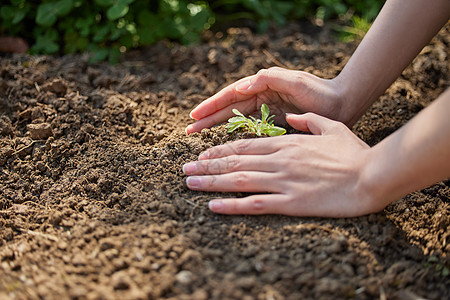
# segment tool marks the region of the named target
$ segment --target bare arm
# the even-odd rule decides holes
[[[450,177],[450,119],[448,115],[450,108],[450,88],[447,91],[403,127],[375,146],[370,148],[360,140],[343,124],[311,113],[300,115],[289,114],[286,119],[296,129],[313,133],[313,135],[291,135],[251,140],[242,140],[211,148],[199,156],[199,161],[188,163],[182,169],[188,175],[187,182],[188,187],[195,190],[212,191],[251,192],[256,194],[242,198],[215,199],[210,202],[209,206],[215,213],[230,214],[281,214],[301,216],[340,217],[358,216],[380,211],[390,203],[409,193]]]
[[[197,121],[186,128],[186,133],[196,132],[224,121],[233,116],[232,108],[237,108],[246,115],[257,112],[262,103],[267,103],[274,114],[312,112],[344,123],[348,126],[352,126],[375,100],[385,91],[404,69],[447,21],[450,15],[450,0],[434,0],[430,1],[418,0],[388,0],[371,28],[341,73],[335,79],[325,80],[305,72],[274,68],[260,70],[257,74],[244,78],[226,87],[197,106],[191,113],[191,117]]]
[[[442,180],[450,178],[450,87],[441,96],[404,126],[375,146],[369,152],[365,169],[362,174],[362,181],[367,187],[367,191],[376,201],[380,201],[383,207],[389,203],[409,193],[420,189]]]
[[[337,119],[349,125],[353,125],[367,109],[392,83],[421,50],[448,20],[450,16],[450,0],[434,0],[430,1],[416,0],[388,0],[385,4],[372,26],[343,70],[334,80],[341,89],[343,97],[342,107]]]

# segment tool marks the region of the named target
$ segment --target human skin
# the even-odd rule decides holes
[[[228,120],[233,114],[231,109],[236,108],[245,115],[258,113],[261,104],[266,103],[274,115],[281,116],[285,113],[299,113],[312,112],[342,122],[351,127],[380,95],[386,90],[405,68],[448,20],[450,16],[450,1],[446,0],[425,1],[421,0],[409,0],[407,6],[403,0],[388,0],[368,32],[340,74],[334,79],[326,80],[305,72],[274,68],[260,70],[257,74],[244,78],[226,87],[201,103],[189,115],[197,121],[186,128],[186,133],[199,132],[203,129]],[[280,124],[285,120],[276,119]]]
[[[408,1],[406,7],[403,1],[391,0],[386,3],[370,30],[341,73],[333,80],[325,80],[304,72],[273,68],[243,79],[227,87],[202,103],[192,111],[190,116],[198,121],[185,129],[188,134],[224,121],[232,115],[231,109],[236,108],[246,114],[254,113],[262,103],[267,103],[274,114],[314,112],[301,115],[288,114],[284,120],[298,130],[310,132],[314,135],[296,135],[240,141],[210,149],[199,157],[199,161],[187,164],[182,168],[188,176],[186,185],[193,190],[265,192],[244,198],[212,200],[209,207],[215,212],[229,214],[282,214],[304,216],[348,217],[362,215],[378,211],[393,201],[408,193],[449,177],[450,135],[450,124],[443,114],[450,109],[449,90],[405,126],[372,148],[361,141],[345,125],[352,126],[372,103],[378,98],[448,19],[450,10],[450,2],[442,0],[429,2],[417,0]]]
[[[212,148],[199,155],[199,161],[184,165],[183,170],[188,175],[187,184],[192,190],[264,193],[241,198],[214,199],[209,204],[210,209],[217,213],[228,214],[280,214],[300,216],[349,217],[363,215],[380,211],[391,202],[413,191],[450,177],[450,120],[447,115],[450,110],[450,88],[403,127],[376,145],[371,148],[357,137],[342,123],[311,113],[301,115],[289,114],[285,118],[292,127],[301,131],[310,132],[314,135],[299,134],[266,138],[242,140]]]

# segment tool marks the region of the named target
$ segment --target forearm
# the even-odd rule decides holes
[[[442,95],[403,127],[369,150],[365,170],[362,174],[361,181],[368,194],[372,195],[372,200],[381,205],[379,209],[409,193],[420,189],[450,177],[450,119],[448,114],[450,110],[450,87]]]
[[[435,0],[431,1],[415,0],[404,1],[400,0],[388,0],[370,29],[353,55],[338,77],[334,80],[341,90],[343,102],[339,119],[348,125],[353,125],[375,100],[377,100],[421,50],[447,21],[450,16],[450,0]]]

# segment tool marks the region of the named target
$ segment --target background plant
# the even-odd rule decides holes
[[[231,24],[244,19],[257,30],[264,31],[272,22],[282,27],[288,20],[309,18],[319,25],[328,19],[339,19],[351,25],[344,29],[351,37],[354,33],[348,28],[357,28],[356,17],[370,25],[370,21],[375,17],[384,1],[380,0],[301,0],[287,1],[265,0],[229,0],[207,1],[177,0],[52,0],[35,1],[18,0],[4,0],[0,9],[0,35],[20,36],[28,41],[31,46],[30,53],[49,54],[75,53],[89,51],[93,61],[106,59],[117,61],[120,54],[128,49],[151,44],[163,39],[168,39],[186,44],[199,41],[202,32],[215,24]]]
[[[93,54],[92,60],[104,60],[117,61],[119,55],[128,49],[150,44],[162,39],[170,39],[185,43],[191,43],[199,40],[201,32],[210,27],[215,21],[207,3],[200,1],[191,2],[187,1],[171,0],[148,1],[144,0],[49,0],[40,2],[20,0],[10,0],[8,5],[2,5],[0,12],[1,20],[1,35],[21,36],[32,43],[31,53],[55,54],[72,53],[88,51]]]

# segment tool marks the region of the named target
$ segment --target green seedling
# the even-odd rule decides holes
[[[236,109],[231,110],[236,116],[229,119],[226,128],[229,130],[226,132],[230,133],[240,128],[241,128],[248,132],[255,133],[258,137],[264,134],[270,136],[277,136],[285,134],[286,130],[283,128],[273,125],[273,120],[271,120],[275,115],[269,116],[269,109],[266,104],[262,104],[261,109],[262,116],[261,119],[257,119],[252,116],[246,117],[240,112]]]

